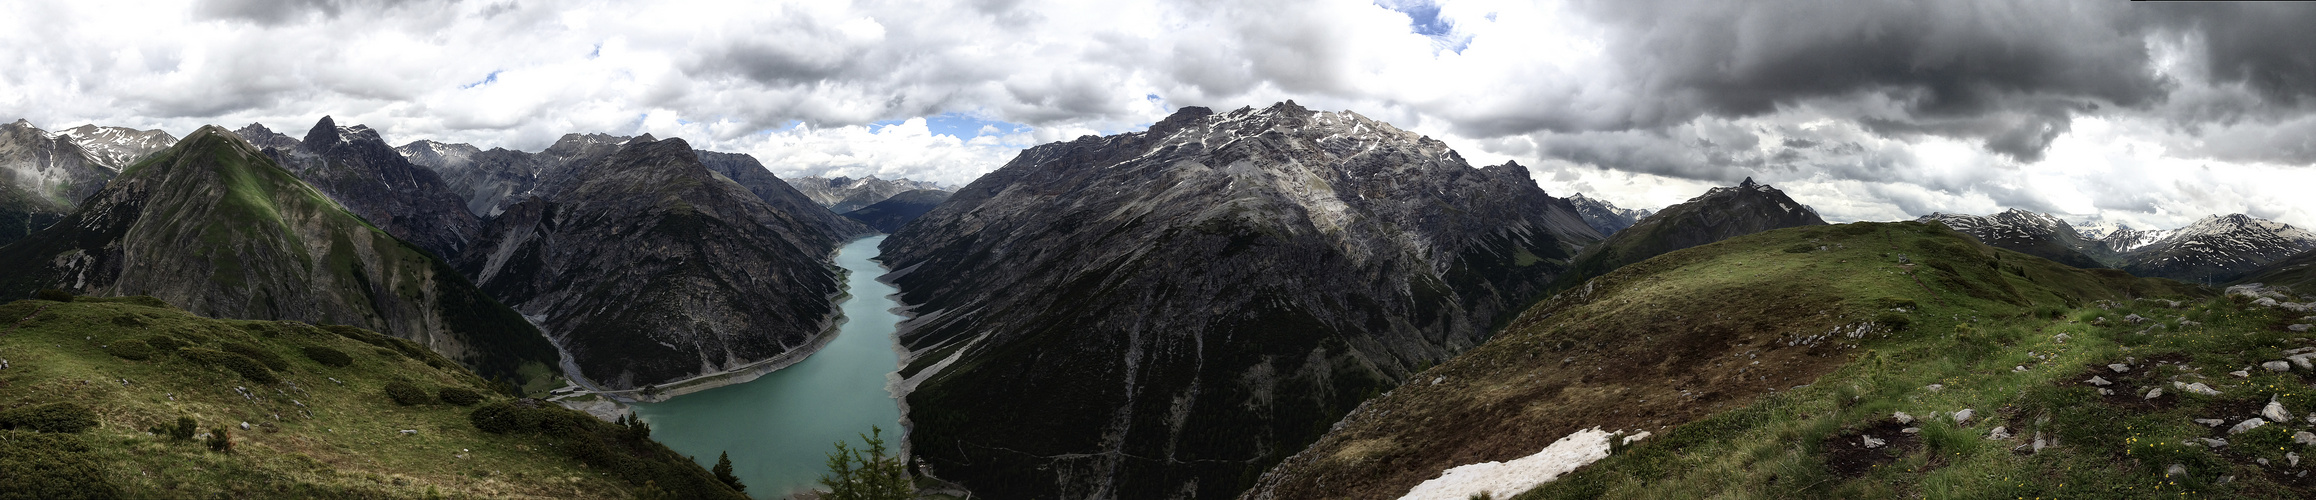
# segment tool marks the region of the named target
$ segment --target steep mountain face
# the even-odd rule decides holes
[[[888,233],[897,232],[902,227],[927,213],[951,197],[952,193],[944,191],[919,189],[908,191],[860,209],[843,214],[843,216],[867,225],[879,231]]]
[[[544,151],[533,153],[496,148],[481,152],[472,145],[416,141],[395,149],[413,163],[434,171],[447,183],[452,193],[464,198],[469,212],[483,218],[495,217],[512,205],[551,190],[550,184],[562,180],[568,173],[610,154],[626,143],[631,138],[599,134],[567,134]]]
[[[559,359],[552,345],[518,314],[479,292],[445,262],[365,222],[273,162],[255,146],[218,127],[210,125],[123,173],[57,224],[0,249],[0,268],[13,270],[0,277],[0,295],[21,297],[45,287],[95,295],[149,295],[205,316],[352,325],[407,338],[492,377],[511,376],[524,364],[555,365]]]
[[[164,131],[156,129],[144,130],[88,124],[62,131],[62,134],[71,136],[87,152],[102,163],[116,168],[123,168],[148,155],[166,148],[176,143],[179,139]]]
[[[446,259],[459,254],[480,228],[480,219],[465,210],[464,203],[434,171],[413,165],[384,142],[377,132],[364,126],[340,127],[329,117],[323,117],[292,150],[266,149],[275,160],[356,215],[395,236]]]
[[[846,213],[875,203],[909,190],[929,190],[948,191],[952,189],[933,183],[905,179],[885,180],[872,177],[854,179],[847,177],[826,178],[818,177],[805,177],[793,179],[791,184],[811,199],[835,213]]]
[[[2316,248],[2316,234],[2290,225],[2240,214],[2209,216],[2128,254],[2124,270],[2138,276],[2155,276],[2200,283],[2223,283],[2232,281],[2261,267]]]
[[[1651,215],[1652,211],[1644,209],[1628,209],[1620,208],[1608,202],[1591,198],[1580,193],[1567,198],[1587,224],[1604,236],[1611,236],[1615,233],[1631,226],[1640,220]]]
[[[1473,168],[1444,144],[1349,112],[1311,112],[1291,102],[1218,114],[1188,106],[1147,131],[1035,146],[884,241],[882,255],[913,314],[898,334],[907,354],[902,371],[912,453],[935,475],[992,498],[1220,498],[1238,493],[1264,468],[1302,447],[1353,406],[1418,369],[1475,345],[1511,312],[1541,292],[1577,249],[1599,238],[1565,201],[1547,196],[1518,164]]]
[[[1317,443],[1266,473],[1242,499],[1392,499],[1432,480],[1459,499],[1496,482],[1493,498],[1899,498],[1918,485],[1970,482],[1957,496],[1978,498],[2019,485],[2019,475],[1986,477],[1986,471],[2062,470],[2053,457],[2086,457],[2075,468],[2103,478],[2135,463],[2121,459],[2127,438],[2106,425],[2120,414],[2170,407],[2177,395],[2151,403],[2139,396],[2169,373],[2147,374],[2161,350],[2118,353],[2110,339],[2167,336],[2132,334],[2150,326],[2117,321],[2129,313],[2220,322],[2225,313],[2182,310],[2143,297],[2181,298],[2190,307],[2210,292],[2177,282],[2138,278],[2108,269],[2079,269],[1988,246],[1934,224],[1903,222],[1785,228],[1672,252],[1616,270],[1529,308],[1484,345],[1416,376],[1349,415]],[[1522,495],[1543,478],[1533,471],[1477,472],[1462,484],[1441,478],[1449,468],[1522,459],[1589,428],[1624,433],[1620,449],[1548,484],[1551,495]],[[2159,420],[2170,434],[2201,436],[2215,431],[2179,415]],[[2080,450],[2021,456],[2044,433]],[[2103,404],[2085,368],[2120,382]],[[2269,397],[2253,389],[2227,389],[2244,403],[2256,408]],[[2165,459],[2127,475],[2161,480]],[[2131,379],[2105,368],[2134,353]],[[1944,416],[1966,408],[1981,416],[1965,425]],[[1884,441],[1880,449],[1860,449],[1861,433]],[[1988,438],[2006,424],[2016,437]],[[1891,422],[1897,411],[1911,413],[1910,422]],[[2194,333],[2181,338],[2242,337]],[[2182,404],[2181,414],[2210,411]],[[1930,438],[1974,446],[1928,444]]]
[[[2080,234],[2068,223],[2054,216],[2017,209],[2010,209],[1992,216],[1935,213],[1919,218],[1918,222],[1937,222],[1957,231],[1969,235],[1990,246],[2021,252],[2079,268],[2109,267],[2111,263],[2100,261],[2086,254],[2084,250],[2096,247],[2096,243]]]
[[[87,152],[69,135],[48,133],[31,125],[28,121],[20,120],[0,127],[0,178],[0,216],[0,245],[18,240],[59,220],[83,199],[101,189],[105,182],[117,174],[117,167]]]
[[[579,162],[576,170],[493,217],[481,240],[460,257],[460,268],[487,291],[540,322],[570,357],[576,370],[601,388],[626,389],[670,382],[700,374],[737,369],[778,356],[810,352],[831,324],[832,299],[841,291],[837,271],[824,262],[847,235],[833,234],[808,219],[777,209],[738,184],[708,169],[681,139],[657,140],[648,135],[628,140],[597,161]]]
[[[790,215],[820,231],[846,239],[876,233],[865,222],[843,217],[822,207],[786,182],[776,177],[751,155],[702,151],[695,151],[703,165],[712,171],[737,183],[780,212]]]
[[[1712,188],[1704,195],[1665,208],[1610,236],[1598,245],[1586,249],[1556,286],[1565,288],[1581,285],[1583,279],[1602,275],[1619,267],[1673,251],[1773,229],[1826,224],[1813,209],[1793,200],[1781,191],[1747,178],[1739,186]]]

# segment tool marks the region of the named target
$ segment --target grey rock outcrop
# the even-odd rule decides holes
[[[1290,103],[1219,113],[1187,107],[1144,131],[1032,147],[884,241],[884,259],[915,316],[902,325],[911,452],[936,475],[993,498],[1226,498],[1239,492],[1244,481],[1311,442],[1367,396],[1395,385],[1421,367],[1472,347],[1544,289],[1578,248],[1599,238],[1566,201],[1547,196],[1518,164],[1474,168],[1444,144],[1350,112],[1314,112]]]

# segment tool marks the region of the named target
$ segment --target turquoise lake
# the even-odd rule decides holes
[[[898,361],[891,336],[900,317],[890,311],[897,305],[888,297],[898,290],[875,279],[886,272],[874,259],[883,235],[849,242],[835,257],[836,263],[849,271],[847,285],[850,296],[840,306],[847,320],[831,343],[799,363],[745,383],[679,396],[665,402],[635,405],[634,412],[652,427],[652,437],[678,452],[692,456],[704,467],[712,466],[720,453],[729,453],[737,476],[748,486],[747,493],[756,498],[784,498],[787,493],[814,487],[837,440],[859,443],[858,434],[868,433],[872,426],[881,427],[889,450],[896,453],[901,443],[898,405],[886,388],[888,374],[895,372]]]

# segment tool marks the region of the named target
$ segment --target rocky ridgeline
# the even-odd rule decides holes
[[[308,131],[303,140],[286,144],[283,137],[255,123],[241,129],[260,139],[252,145],[263,143],[264,153],[300,178],[369,223],[444,259],[457,255],[479,232],[482,220],[465,210],[462,201],[435,172],[412,164],[390,146],[377,131],[361,125],[342,127],[325,115]]]
[[[790,183],[815,202],[835,213],[848,213],[888,199],[901,193],[914,190],[953,191],[954,188],[934,183],[905,179],[885,180],[872,176],[856,179],[842,176],[833,178],[819,177],[803,177],[792,179]]]

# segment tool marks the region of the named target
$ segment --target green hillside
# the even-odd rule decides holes
[[[2240,279],[2235,283],[2262,283],[2272,287],[2287,288],[2305,295],[2316,295],[2316,251],[2309,251],[2270,264],[2250,273],[2247,277]]]
[[[2316,343],[2286,328],[2300,317],[2169,280],[2136,278],[2111,270],[2084,270],[1985,246],[1944,227],[1910,222],[1788,228],[1674,252],[1621,269],[1540,303],[1487,343],[1362,407],[1320,442],[1267,474],[1255,494],[1272,498],[1393,498],[1450,467],[1524,457],[1582,428],[1654,434],[1520,498],[2085,498],[2202,495],[2285,498],[2314,494],[2316,455],[2294,463],[2285,453],[2316,453],[2290,436],[2312,426],[2303,418],[2230,436],[2229,427],[2256,416],[2273,396],[2297,419],[2316,409],[2310,369],[2270,372],[2257,366]],[[2217,450],[2180,443],[2206,437],[2231,441]],[[2215,387],[2217,396],[2188,393],[2172,381]],[[1950,415],[1971,408],[1976,417],[1958,424]],[[1894,421],[1896,411],[1918,418],[1909,425]],[[2112,396],[2085,381],[2099,375]],[[1865,435],[1889,445],[1864,449]],[[2012,436],[1989,440],[1998,425]],[[2216,429],[2193,419],[2222,419]],[[2165,477],[2175,463],[2185,472]]]
[[[151,295],[202,316],[354,325],[411,340],[495,379],[522,379],[534,387],[552,383],[543,377],[560,361],[554,346],[519,314],[485,295],[443,261],[366,223],[277,165],[247,141],[211,125],[133,165],[57,223],[0,249],[0,298],[25,298],[38,289],[57,288],[94,296]]]
[[[691,461],[648,439],[648,429],[604,423],[581,413],[499,395],[491,383],[414,343],[356,328],[270,321],[219,320],[199,317],[147,297],[81,298],[73,301],[25,300],[0,305],[0,429],[0,498],[406,498],[433,497],[542,498],[740,498]],[[223,428],[230,451],[215,451],[203,435]],[[175,438],[180,417],[198,424]]]

